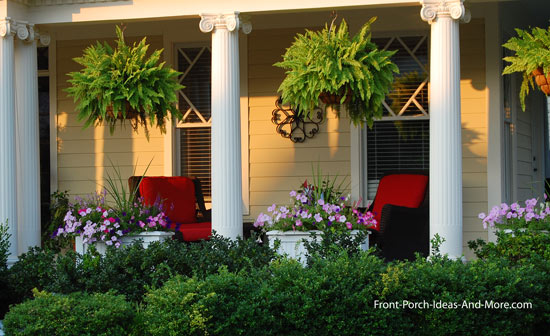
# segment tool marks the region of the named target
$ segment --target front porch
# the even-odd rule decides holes
[[[191,7],[172,9],[171,16],[158,7],[153,11],[141,11],[151,3],[139,2],[128,12],[121,1],[104,10],[86,5],[66,5],[60,8],[31,3],[31,11],[8,9],[6,14],[13,13],[13,19],[3,21],[7,29],[2,40],[2,91],[3,145],[0,218],[11,218],[12,261],[31,246],[39,245],[39,205],[37,120],[24,114],[34,115],[38,107],[33,78],[40,74],[49,80],[49,102],[42,106],[50,112],[50,190],[70,190],[73,196],[88,194],[103,185],[112,159],[128,177],[135,166],[141,174],[150,160],[149,175],[191,175],[206,167],[211,169],[211,195],[215,229],[231,237],[241,235],[243,220],[250,223],[267,205],[285,202],[289,190],[309,176],[312,162],[317,161],[325,172],[350,177],[350,191],[354,199],[371,200],[381,170],[369,158],[375,132],[351,126],[343,114],[339,119],[329,112],[317,137],[296,145],[276,134],[270,119],[283,73],[272,66],[292,41],[293,36],[304,29],[322,26],[328,19],[326,9],[306,4],[279,4],[281,12],[251,4],[241,5],[253,30],[247,35],[238,33],[238,16],[198,16],[206,12],[222,13],[221,7],[208,4],[201,10]],[[460,1],[449,2],[449,7],[440,7],[439,1],[395,1],[390,8],[378,3],[361,4],[351,1],[338,4],[338,14],[349,21],[352,30],[360,26],[366,17],[378,16],[372,34],[392,48],[401,48],[400,54],[417,72],[425,70],[400,107],[387,106],[386,121],[429,120],[429,152],[421,164],[430,163],[431,235],[439,233],[447,238],[442,249],[454,257],[465,253],[466,242],[475,238],[491,239],[480,226],[477,214],[495,204],[542,194],[542,185],[526,186],[543,179],[543,160],[537,160],[530,169],[527,156],[540,157],[535,139],[545,133],[536,127],[535,111],[543,109],[539,97],[533,98],[531,114],[511,113],[511,120],[500,113],[508,93],[501,91],[500,37],[522,18],[511,20],[508,16],[517,9],[514,4],[478,1],[466,3],[472,17],[471,23],[458,25],[466,14]],[[153,48],[164,48],[165,61],[177,69],[188,73],[180,79],[191,88],[194,81],[201,84],[200,90],[180,92],[180,106],[187,117],[164,135],[154,129],[149,141],[128,129],[118,129],[112,137],[104,126],[83,130],[76,120],[75,105],[65,92],[67,73],[78,69],[72,58],[80,56],[84,48],[95,41],[113,38],[114,29],[108,18],[115,18],[128,20],[126,35],[134,39],[146,35]],[[33,46],[49,37],[48,68],[35,71],[12,52],[34,59]],[[193,158],[191,149],[197,141],[203,141],[212,134],[212,145],[202,150],[200,158]],[[33,38],[14,34],[19,29],[36,32]],[[213,78],[204,80],[200,73],[211,69]],[[15,126],[15,120],[34,120],[32,124]],[[537,3],[524,8],[526,12],[547,4]],[[510,133],[510,124],[518,124],[518,134]],[[226,43],[233,47],[230,54],[220,48]],[[511,137],[508,149],[502,144],[508,133]],[[229,75],[225,84],[216,75]],[[219,21],[212,26],[206,25],[213,17]],[[79,15],[69,15],[75,8],[80,8]],[[32,96],[30,105],[22,104]],[[221,121],[216,125],[216,112]],[[426,99],[418,98],[425,91]]]

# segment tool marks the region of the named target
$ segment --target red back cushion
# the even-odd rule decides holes
[[[141,195],[144,199],[145,204],[151,205],[159,198],[162,202],[164,211],[168,217],[172,222],[185,223],[192,223],[196,222],[196,203],[194,183],[189,177],[173,176],[171,177],[144,177],[141,182],[139,189]]]
[[[422,203],[424,199],[426,190],[428,183],[428,176],[415,174],[395,174],[384,176],[380,181],[375,198],[373,208],[374,216],[378,223],[380,222],[381,212],[384,205],[389,204],[413,208],[419,207]]]

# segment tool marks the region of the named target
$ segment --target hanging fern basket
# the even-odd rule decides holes
[[[129,119],[133,120],[137,119],[140,114],[138,110],[131,107],[130,103],[126,101],[125,106],[125,114],[124,116],[122,111],[118,111],[116,118],[113,109],[113,105],[109,105],[106,109],[106,113],[111,119],[124,120]]]
[[[327,105],[348,104],[351,100],[352,96],[352,92],[350,86],[346,86],[341,88],[339,93],[337,94],[333,94],[325,91],[320,94],[319,98],[323,103]],[[343,97],[344,99],[342,102]],[[344,97],[345,94],[345,98]]]
[[[544,92],[547,96],[550,95],[550,73],[546,74],[544,74],[542,67],[540,67],[535,70],[532,73],[535,78],[535,81],[540,88],[542,92]]]

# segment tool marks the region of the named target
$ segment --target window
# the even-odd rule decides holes
[[[200,46],[198,47],[176,47],[177,70],[183,73],[179,79],[180,83],[186,87],[178,92],[179,100],[179,108],[184,117],[178,124],[179,134],[179,175],[197,177],[201,182],[206,202],[211,200],[211,195],[211,68],[211,51],[209,46]]]
[[[382,120],[376,121],[371,129],[363,128],[363,137],[366,141],[363,147],[363,167],[367,168],[362,177],[367,182],[363,197],[369,200],[374,199],[380,178],[389,171],[429,170],[429,116],[428,83],[429,79],[428,70],[428,43],[426,34],[421,36],[396,36],[372,39],[381,48],[398,51],[391,59],[399,67],[400,73],[396,76],[392,90],[383,104],[385,109]]]

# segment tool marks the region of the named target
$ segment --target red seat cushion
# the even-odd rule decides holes
[[[173,229],[181,232],[185,241],[195,241],[199,240],[204,239],[206,240],[210,238],[212,232],[211,227],[211,222],[202,222],[200,223],[190,223],[184,224],[176,223],[172,223],[170,227]]]
[[[380,223],[382,209],[384,205],[389,204],[413,208],[418,208],[422,203],[424,199],[428,182],[428,176],[417,174],[391,174],[383,177],[379,184],[375,198],[373,208],[373,213],[378,223]]]
[[[172,222],[185,223],[192,223],[196,222],[196,203],[194,183],[190,178],[181,176],[174,176],[170,177],[144,177],[139,185],[140,193],[144,200],[145,204],[150,205],[154,203],[157,199],[161,200],[164,211],[168,217]]]

